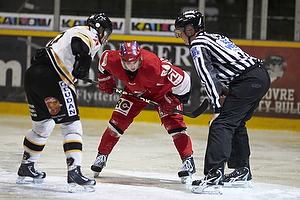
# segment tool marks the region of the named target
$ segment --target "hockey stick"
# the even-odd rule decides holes
[[[183,115],[187,116],[191,118],[195,118],[202,114],[207,108],[208,106],[208,101],[206,98],[201,105],[195,111],[191,112],[187,112],[176,109],[174,109],[174,112],[179,113]],[[148,103],[159,107],[160,105],[160,104],[154,101],[147,99],[146,98],[137,96],[131,93],[129,93],[121,89],[117,88],[113,88],[113,89],[116,93],[123,94],[127,95],[132,96]]]
[[[179,113],[186,116],[191,118],[195,118],[202,114],[207,108],[208,106],[208,101],[206,98],[202,103],[195,111],[191,112],[187,112],[176,109],[174,109],[174,112]],[[137,96],[131,93],[129,93],[121,89],[117,88],[113,88],[114,92],[121,94],[132,96],[143,101],[148,103],[159,107],[160,105],[160,104],[154,101],[147,99],[146,98]],[[83,78],[82,80],[94,84],[98,85],[98,82],[87,78]]]

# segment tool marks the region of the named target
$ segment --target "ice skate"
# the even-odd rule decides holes
[[[218,169],[217,171],[210,173],[207,175],[202,179],[193,181],[192,184],[191,191],[194,193],[202,194],[206,194],[221,195],[222,193],[222,184],[223,186],[222,179],[222,175],[223,177],[221,170]]]
[[[39,184],[43,183],[44,178],[46,177],[46,173],[44,172],[39,171],[35,168],[34,164],[36,164],[33,162],[29,162],[25,164],[23,163],[21,164],[18,170],[18,177],[16,181],[17,184],[26,184],[31,183],[31,181],[27,181],[26,178],[32,178],[34,184]]]
[[[106,165],[108,155],[100,154],[102,153],[98,152],[96,159],[94,162],[94,163],[91,167],[91,169],[94,173],[94,178],[97,178],[102,170]]]
[[[71,170],[68,171],[68,177],[67,181],[69,185],[68,191],[72,193],[85,192],[93,192],[95,191],[94,186],[96,185],[96,181],[92,179],[90,179],[84,176],[81,171],[81,167],[79,166],[75,166],[75,168]]]
[[[183,161],[183,162],[182,166],[181,171],[178,172],[178,176],[181,178],[181,182],[184,184],[188,184],[192,183],[193,179],[194,179],[194,175],[196,171],[194,161],[192,156],[187,156]]]
[[[225,174],[223,178],[224,187],[237,188],[251,188],[252,186],[251,180],[252,178],[250,172],[250,170],[246,167],[241,167],[243,168],[238,168],[236,169],[232,172],[228,174]]]

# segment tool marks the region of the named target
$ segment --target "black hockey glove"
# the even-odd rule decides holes
[[[77,54],[75,58],[75,62],[73,66],[72,74],[75,78],[80,79],[84,78],[88,73],[90,68],[91,62],[91,56],[89,55],[83,55]]]

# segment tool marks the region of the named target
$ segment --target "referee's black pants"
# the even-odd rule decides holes
[[[224,166],[227,161],[230,168],[249,167],[250,171],[249,161],[250,151],[248,136],[246,126],[246,122],[252,117],[253,113],[258,106],[260,101],[268,90],[270,86],[270,78],[267,71],[263,67],[255,67],[250,71],[236,78],[230,85],[229,92],[225,100],[219,116],[214,120],[209,129],[208,139],[205,157],[204,170],[204,174],[206,175],[211,171],[221,168],[223,175],[224,173]]]

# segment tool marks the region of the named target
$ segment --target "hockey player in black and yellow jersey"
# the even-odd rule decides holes
[[[35,165],[46,144],[55,124],[60,124],[62,134],[64,138],[63,145],[67,163],[68,173],[69,192],[77,192],[78,188],[90,191],[94,190],[95,181],[84,176],[81,171],[82,153],[82,125],[79,117],[78,108],[76,101],[76,93],[74,83],[76,80],[85,77],[90,69],[91,61],[99,50],[101,45],[104,45],[110,38],[112,31],[112,23],[105,13],[91,14],[87,19],[85,26],[77,26],[69,29],[59,34],[53,39],[43,48],[37,50],[36,55],[32,58],[30,67],[25,74],[25,90],[33,123],[32,129],[28,130],[25,136],[23,144],[24,148],[24,152],[21,164],[18,171],[18,176],[17,183],[21,184],[26,182],[25,177],[33,178],[33,182],[38,183],[42,182],[46,176],[45,172],[38,171]],[[76,187],[79,185],[84,187]]]

